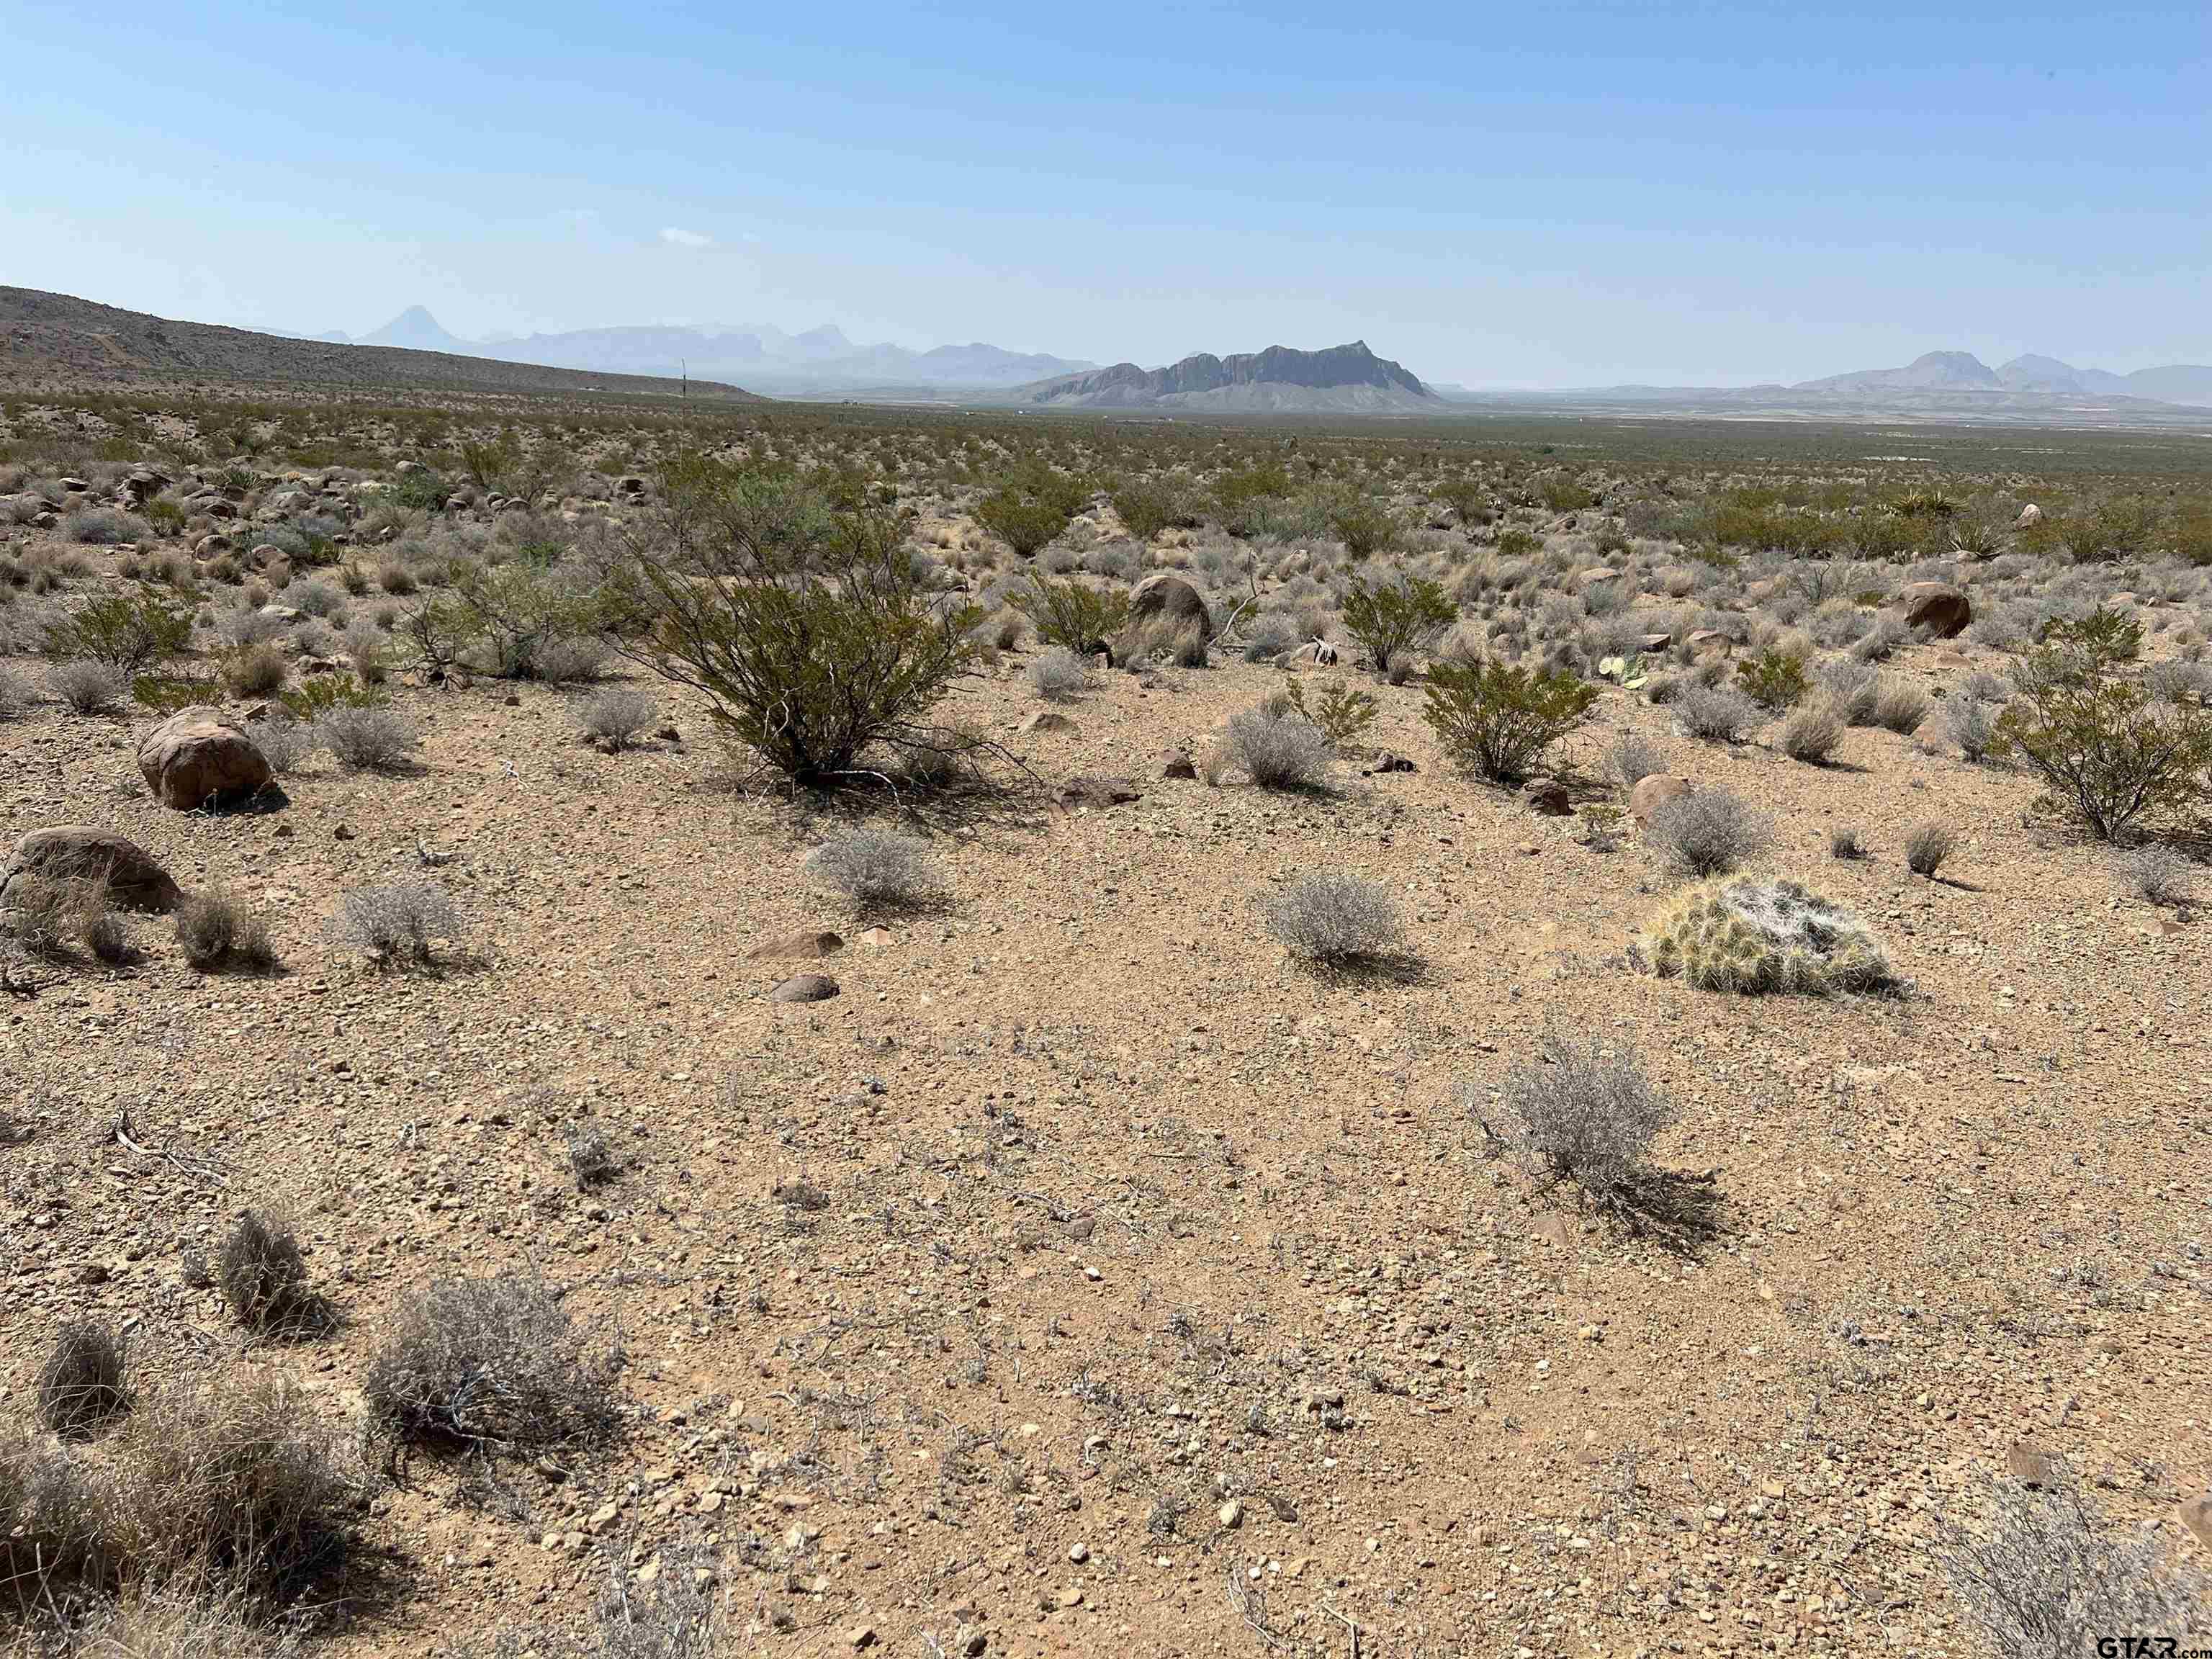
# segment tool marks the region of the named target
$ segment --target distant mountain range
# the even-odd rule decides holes
[[[618,326],[471,341],[448,333],[425,307],[413,305],[380,328],[356,337],[334,333],[313,337],[323,341],[430,351],[603,373],[744,380],[772,390],[810,390],[887,386],[1011,387],[1095,368],[1088,362],[1009,350],[983,343],[943,345],[921,352],[890,344],[857,345],[832,324],[794,334],[768,324],[712,326]]]
[[[1397,362],[1376,357],[1362,340],[1314,352],[1273,345],[1260,352],[1222,357],[1198,353],[1161,369],[1147,370],[1130,362],[1092,372],[1050,379],[1022,389],[1023,401],[1035,405],[1103,410],[1171,409],[1230,413],[1436,414],[1445,410],[1444,402]]]
[[[1635,409],[1641,412],[1735,412],[1788,417],[1849,419],[1895,417],[1939,420],[2044,421],[2171,424],[2190,421],[2194,409],[2212,408],[2212,366],[2174,365],[2147,368],[2124,375],[2094,368],[2079,368],[2048,356],[2023,355],[1993,370],[1969,352],[1937,349],[1901,368],[1856,371],[1802,382],[1726,388],[1629,385],[1556,391],[1486,392],[1454,387],[1444,389],[1453,403],[1497,406],[1567,404],[1591,412],[1608,408]]]

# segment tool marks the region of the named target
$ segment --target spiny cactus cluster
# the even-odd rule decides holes
[[[1700,988],[1749,994],[1783,994],[1817,995],[1887,988],[1896,981],[1885,951],[1867,924],[1853,913],[1794,881],[1770,877],[1731,875],[1687,889],[1646,926],[1645,944],[1656,969],[1663,977],[1679,974]]]

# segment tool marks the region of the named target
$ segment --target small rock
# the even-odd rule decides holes
[[[1024,734],[1040,732],[1073,732],[1078,729],[1075,721],[1066,715],[1054,710],[1046,709],[1035,711],[1022,721],[1017,730]]]
[[[1243,1507],[1239,1500],[1231,1499],[1220,1505],[1218,1513],[1218,1519],[1221,1527],[1225,1529],[1235,1528],[1240,1525],[1244,1515]]]
[[[1563,817],[1571,811],[1571,796],[1565,784],[1552,777],[1540,776],[1529,779],[1523,784],[1521,793],[1522,799],[1532,810],[1543,816]]]
[[[1198,774],[1194,763],[1188,753],[1178,750],[1169,750],[1164,755],[1161,776],[1164,779],[1189,781],[1197,779]]]
[[[769,992],[769,1000],[781,1003],[809,1003],[823,1001],[840,994],[840,986],[832,977],[818,974],[803,974],[784,981]]]

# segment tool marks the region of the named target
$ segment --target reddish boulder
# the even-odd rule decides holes
[[[211,801],[239,799],[252,795],[267,785],[272,775],[267,761],[241,727],[208,706],[191,706],[164,720],[141,739],[137,750],[138,767],[154,796],[165,805],[179,810],[192,811]]]

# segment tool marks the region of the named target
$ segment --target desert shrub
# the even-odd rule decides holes
[[[292,718],[289,714],[272,710],[268,719],[252,724],[250,732],[251,740],[268,763],[273,775],[280,776],[291,773],[311,757],[318,745],[313,724]]]
[[[1333,498],[1325,507],[1325,522],[1328,532],[1344,544],[1350,558],[1356,562],[1397,548],[1406,540],[1406,526],[1388,504],[1354,489]]]
[[[191,894],[179,905],[175,916],[175,934],[190,965],[204,973],[232,968],[264,972],[276,966],[276,957],[264,921],[242,901],[222,889],[210,889]]]
[[[833,834],[807,859],[807,867],[817,878],[842,893],[860,908],[907,906],[921,902],[942,889],[943,878],[927,841],[904,832],[865,823]]]
[[[93,1611],[77,1632],[70,1652],[76,1659],[299,1659],[304,1637],[296,1625],[271,1625],[251,1602],[234,1589],[212,1595],[174,1588],[159,1590],[129,1589],[119,1598]]]
[[[135,953],[125,922],[110,905],[104,886],[88,885],[83,908],[78,914],[77,935],[80,942],[94,958],[108,966],[119,966],[133,959]]]
[[[1840,860],[1856,860],[1864,855],[1865,850],[1861,832],[1854,826],[1837,826],[1830,831],[1829,844],[1832,857]]]
[[[116,546],[148,538],[152,532],[145,522],[118,509],[89,506],[68,514],[63,527],[70,540],[84,545]]]
[[[2045,1483],[2040,1491],[1984,1476],[1977,1482],[1984,1515],[1975,1528],[1948,1521],[1939,1559],[1960,1607],[2001,1659],[2034,1659],[2123,1650],[2115,1641],[2140,1638],[2142,1650],[2149,1651],[2158,1636],[2187,1636],[2202,1629],[2212,1590],[2197,1569],[2166,1557],[2157,1530],[2107,1528],[2069,1478]]]
[[[352,664],[356,676],[364,686],[380,686],[390,678],[392,645],[389,635],[369,618],[357,617],[347,628],[343,637],[343,650]]]
[[[1830,664],[1820,675],[1827,700],[1849,726],[1858,727],[1874,725],[1881,683],[1880,675],[1870,665],[1846,658]]]
[[[106,1324],[92,1320],[78,1320],[63,1327],[39,1373],[35,1389],[36,1415],[44,1426],[63,1436],[87,1435],[125,1408],[128,1402],[125,1355],[122,1342]]]
[[[1651,813],[1644,835],[1668,869],[1682,876],[1707,877],[1728,872],[1762,854],[1772,842],[1771,822],[1726,789],[1712,788],[1690,792],[1663,802]]]
[[[1401,659],[1427,644],[1458,618],[1458,610],[1437,583],[1420,577],[1369,584],[1354,580],[1341,603],[1341,618],[1345,629],[1366,651],[1378,675],[1388,677]]]
[[[2035,773],[2069,811],[2103,840],[2119,840],[2140,817],[2185,817],[2204,801],[2212,787],[2205,774],[2212,763],[2212,712],[2157,702],[2145,686],[2122,677],[2114,645],[2099,632],[2063,622],[2053,623],[2050,642],[2032,654],[2014,672],[2014,696],[1996,722],[1996,747]]]
[[[977,523],[1024,558],[1030,557],[1064,532],[1089,492],[1082,481],[1060,474],[1039,460],[1015,470],[975,504],[971,512]]]
[[[1882,683],[1876,696],[1874,712],[1875,725],[1900,735],[1911,736],[1927,719],[1930,708],[1929,699],[1914,685],[1902,681],[1892,680]]]
[[[363,1399],[373,1422],[398,1442],[459,1445],[486,1452],[595,1443],[611,1438],[620,1421],[611,1362],[591,1356],[553,1288],[535,1276],[437,1280],[393,1311],[387,1337],[362,1383]]]
[[[302,720],[313,720],[334,709],[378,708],[388,707],[386,696],[348,674],[326,673],[311,676],[278,696],[277,702],[289,714]]]
[[[48,671],[47,685],[64,705],[79,714],[96,714],[113,706],[129,688],[128,677],[109,664],[87,659],[59,663]]]
[[[1743,662],[1738,669],[1738,684],[1744,693],[1762,708],[1774,714],[1795,706],[1802,699],[1810,684],[1803,654],[1771,646]]]
[[[1841,740],[1844,730],[1842,720],[1831,706],[1823,703],[1795,709],[1783,725],[1778,745],[1790,758],[1810,764],[1821,764],[1830,760]]]
[[[1341,681],[1333,681],[1310,703],[1303,683],[1294,678],[1287,683],[1283,696],[1288,712],[1312,723],[1334,750],[1357,739],[1376,717],[1378,711],[1373,696]]]
[[[318,1418],[313,1401],[276,1375],[258,1373],[208,1390],[175,1383],[140,1405],[119,1437],[100,1531],[126,1584],[223,1584],[268,1602],[341,1561],[367,1482],[340,1454],[338,1437]]]
[[[1474,1113],[1491,1139],[1513,1150],[1545,1193],[1564,1183],[1575,1186],[1583,1205],[1634,1231],[1651,1225],[1676,1235],[1700,1234],[1709,1228],[1712,1207],[1709,1187],[1658,1168],[1650,1159],[1650,1143],[1680,1115],[1671,1100],[1650,1079],[1634,1048],[1623,1046],[1609,1055],[1596,1044],[1579,1044],[1558,1032],[1547,1032],[1534,1060],[1518,1062],[1509,1071],[1500,1094],[1509,1115],[1504,1126],[1492,1126],[1477,1108]]]
[[[232,695],[241,698],[270,696],[283,688],[289,672],[284,654],[272,643],[264,642],[239,647],[228,654],[222,664],[221,678]]]
[[[664,678],[705,694],[718,726],[795,786],[812,788],[850,779],[858,757],[872,744],[902,751],[945,744],[947,732],[921,721],[971,665],[979,648],[969,635],[981,614],[972,606],[945,603],[924,588],[902,546],[909,520],[886,507],[832,507],[802,488],[751,469],[690,459],[671,468],[664,483],[666,516],[626,574],[634,586],[621,607],[645,619],[644,640],[625,647]]]
[[[592,694],[579,706],[576,715],[579,728],[589,738],[621,748],[626,746],[658,719],[658,701],[640,687],[614,684]]]
[[[1263,903],[1263,914],[1270,933],[1297,957],[1326,964],[1340,964],[1384,957],[1402,948],[1403,929],[1396,906],[1385,888],[1377,883],[1340,872],[1300,877]]]
[[[137,676],[131,682],[131,699],[141,707],[166,716],[191,707],[216,705],[222,698],[221,681],[187,674],[173,675],[148,673]]]
[[[283,1222],[249,1209],[226,1235],[216,1273],[216,1282],[234,1317],[249,1328],[266,1332],[290,1332],[318,1322],[319,1301],[309,1289],[303,1255],[294,1234]]]
[[[1905,858],[1908,868],[1915,874],[1933,878],[1956,848],[1956,836],[1947,827],[1930,823],[1918,825],[1908,834],[1905,843]]]
[[[82,944],[106,960],[115,960],[109,953],[117,927],[102,880],[58,880],[23,873],[9,883],[6,926],[21,948],[31,955],[56,960],[67,957],[73,945]]]
[[[1109,499],[1129,533],[1147,544],[1164,529],[1174,526],[1194,527],[1200,521],[1200,507],[1181,479],[1137,481],[1115,490]]]
[[[13,669],[0,664],[0,721],[19,718],[39,702],[39,694],[30,681]]]
[[[580,1191],[613,1178],[617,1168],[613,1149],[605,1133],[594,1125],[580,1121],[570,1125],[564,1132],[563,1144],[571,1174]]]
[[[334,928],[339,942],[365,955],[381,969],[406,963],[426,964],[434,960],[434,942],[459,939],[462,925],[448,893],[434,882],[417,881],[357,888],[344,894]]]
[[[1606,768],[1624,789],[1632,790],[1644,777],[1668,771],[1668,761],[1663,751],[1650,741],[1634,733],[1624,732],[1607,751]]]
[[[1747,697],[1733,690],[1692,685],[1683,690],[1670,706],[1683,734],[1701,741],[1737,744],[1761,719],[1760,708]]]
[[[1597,697],[1596,689],[1561,671],[1524,668],[1490,659],[1480,660],[1446,660],[1432,664],[1428,671],[1424,717],[1454,761],[1491,780],[1511,783],[1527,776],[1542,751],[1578,725]]]
[[[1084,690],[1089,680],[1090,668],[1085,658],[1066,647],[1054,645],[1038,655],[1030,665],[1029,677],[1032,689],[1039,697],[1061,702],[1073,699]]]
[[[346,770],[385,770],[397,768],[420,746],[420,736],[410,720],[392,708],[371,706],[340,706],[322,714],[314,721],[314,739]]]
[[[1857,661],[1869,664],[1886,660],[1911,639],[1911,630],[1896,612],[1884,612],[1875,623],[1871,629],[1850,647],[1850,655]]]
[[[1323,787],[1331,774],[1332,753],[1329,740],[1311,720],[1272,701],[1230,717],[1212,764],[1243,771],[1255,784],[1265,788],[1289,790]]]
[[[1848,909],[1788,878],[1726,876],[1687,890],[1648,922],[1643,942],[1655,970],[1662,976],[1680,975],[1699,988],[1745,994],[1787,994],[1816,995],[1886,988],[1895,982],[1886,953],[1867,924]]]
[[[609,648],[594,636],[601,627],[628,623],[623,589],[594,585],[573,570],[517,561],[486,568],[467,564],[456,569],[450,592],[423,609],[435,611],[453,634],[458,654],[471,666],[497,677],[560,683],[588,678],[605,659]]]
[[[182,653],[189,644],[192,624],[191,613],[168,605],[154,588],[140,583],[134,592],[106,592],[94,596],[76,611],[48,625],[43,647],[47,657],[65,663],[85,659],[102,664],[126,676],[136,674],[152,664]]]
[[[1948,700],[1945,709],[1946,730],[1965,759],[1979,765],[1989,757],[1995,742],[1998,709],[1979,698],[1961,693]]]
[[[1030,617],[1040,641],[1085,656],[1110,649],[1110,641],[1128,626],[1129,602],[1125,592],[1095,587],[1073,579],[1056,582],[1040,572],[1031,572],[1027,587],[1010,596],[1010,603]]]
[[[2161,844],[2130,849],[2116,855],[2113,866],[2116,880],[2123,891],[2155,905],[2179,907],[2187,904],[2192,896],[2197,867],[2179,853]]]

